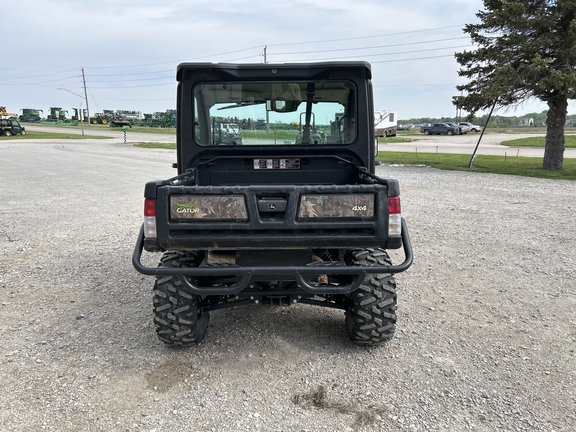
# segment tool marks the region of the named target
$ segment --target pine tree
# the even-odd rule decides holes
[[[562,170],[565,140],[564,129],[567,112],[568,100],[576,98],[576,0],[484,0],[484,9],[476,13],[481,23],[466,25],[464,29],[476,46],[475,50],[456,53],[455,57],[461,66],[458,74],[469,79],[469,83],[456,87],[468,94],[455,102],[458,106],[472,113],[491,107],[496,100],[496,106],[503,107],[518,104],[533,97],[548,104],[546,144],[542,168],[554,170]]]

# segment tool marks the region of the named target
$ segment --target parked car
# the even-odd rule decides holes
[[[466,126],[468,127],[470,132],[481,132],[483,128],[482,126],[475,125],[469,122],[461,122],[460,121],[459,126]]]
[[[20,124],[18,120],[14,119],[0,119],[0,136],[7,136],[18,135],[18,134],[22,135],[26,135],[25,127]]]
[[[420,131],[426,135],[442,134],[453,135],[460,133],[460,129],[456,126],[450,126],[445,123],[435,123],[430,126],[422,126]]]
[[[462,133],[466,134],[465,133],[471,132],[470,127],[466,125],[462,124],[458,124],[458,126],[462,132]]]
[[[424,123],[420,125],[420,133],[424,133],[424,129],[431,126],[431,124],[429,123]]]
[[[450,122],[446,123],[446,124],[450,126],[458,129],[458,134],[464,134],[468,133],[469,129],[465,126],[461,126],[458,124]]]

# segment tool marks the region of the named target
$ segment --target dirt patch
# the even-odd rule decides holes
[[[192,370],[192,366],[190,362],[181,358],[174,354],[169,360],[158,366],[152,371],[146,374],[147,388],[161,393],[165,393],[173,387],[178,384],[184,383],[191,374]]]
[[[294,404],[309,409],[318,408],[316,409],[332,410],[340,414],[354,416],[353,427],[363,427],[372,426],[381,422],[391,411],[392,407],[385,405],[382,406],[371,404],[366,405],[364,401],[356,400],[349,402],[343,402],[329,396],[324,386],[320,385],[308,392],[294,395],[292,399]]]

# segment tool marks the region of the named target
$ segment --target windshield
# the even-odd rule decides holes
[[[353,84],[345,81],[339,82],[329,82],[266,82],[199,84],[194,87],[194,135],[197,143],[201,145],[274,145],[349,144],[356,139],[356,98]]]

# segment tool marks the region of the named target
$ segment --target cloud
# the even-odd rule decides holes
[[[102,0],[96,3],[65,0],[14,2],[3,10],[3,34],[18,42],[12,45],[10,61],[3,60],[0,66],[0,103],[13,111],[23,108],[38,108],[46,111],[49,106],[77,106],[80,99],[69,92],[83,94],[81,71],[83,67],[87,81],[91,111],[106,109],[129,109],[147,112],[162,111],[175,106],[175,71],[178,63],[184,61],[243,62],[263,62],[265,48],[268,62],[346,60],[366,60],[372,63],[376,106],[398,111],[400,117],[453,115],[452,96],[456,94],[455,85],[463,81],[457,76],[458,65],[452,57],[456,47],[470,42],[461,31],[462,24],[476,20],[475,12],[482,7],[482,0],[417,0],[401,3],[383,2],[379,0],[241,0],[224,2],[204,1]]]

